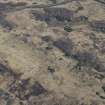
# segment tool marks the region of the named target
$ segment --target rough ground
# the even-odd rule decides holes
[[[0,0],[0,105],[105,105],[105,0]]]

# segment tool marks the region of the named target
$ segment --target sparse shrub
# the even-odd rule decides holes
[[[11,86],[9,88],[9,92],[11,92],[13,94],[15,94],[13,95],[21,100],[28,100],[30,96],[38,96],[45,93],[46,92],[48,91],[37,81],[34,83],[36,84],[30,85],[29,79],[25,79],[23,80],[18,81],[20,80],[15,81],[12,85],[11,83]]]
[[[57,0],[49,0],[54,4],[56,4]]]
[[[44,10],[46,15],[50,17],[56,18],[57,20],[62,21],[66,21],[64,20],[68,21],[71,21],[73,19],[74,13],[74,12],[69,10],[65,8],[45,8]]]
[[[15,27],[17,27],[15,26],[17,25],[12,22],[5,19],[5,17],[1,16],[0,17],[0,25],[4,28],[9,29],[7,30],[11,30]]]
[[[69,26],[65,26],[64,29],[65,31],[70,32],[74,30]]]
[[[47,42],[52,41],[52,38],[49,36],[44,36],[43,35],[42,40]]]
[[[91,67],[95,69],[99,72],[105,72],[105,66],[104,65],[100,60],[95,53],[90,51],[91,52],[78,52],[77,54],[73,55],[72,55],[74,59],[78,60],[79,62],[78,66],[79,65],[80,66],[84,66]]]
[[[31,11],[31,12],[37,21],[38,20],[48,22],[49,22],[51,18],[47,15],[44,13],[37,11]]]
[[[7,92],[1,89],[0,90],[0,99],[4,100],[6,103],[6,105],[12,105],[13,101],[13,97],[11,97],[11,95]],[[1,102],[1,104],[2,104],[2,103]]]
[[[31,94],[37,96],[38,96],[47,92],[47,91],[37,80],[34,85],[30,88],[32,88],[32,90]]]
[[[48,72],[52,73],[52,75],[55,71],[55,69],[50,66],[48,66]]]
[[[92,29],[98,32],[102,32],[105,33],[105,20],[98,20],[90,22],[90,25]]]
[[[53,42],[54,47],[55,46],[65,53],[65,55],[66,55],[70,56],[72,53],[73,45],[72,41],[68,38],[63,38],[59,39],[57,41]]]
[[[99,72],[105,72],[105,66],[99,59],[98,61],[97,59],[96,64],[94,68]]]
[[[84,52],[78,52],[77,54],[73,55],[73,58],[79,61],[81,65],[90,66],[94,66],[96,64],[96,60],[97,58],[96,54],[92,52],[86,52],[88,51]]]

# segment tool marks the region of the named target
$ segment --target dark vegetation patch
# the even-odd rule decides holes
[[[7,10],[14,8],[9,4],[11,3],[0,3],[0,11],[9,11]]]
[[[48,67],[48,72],[52,73],[52,75],[55,71],[55,69],[53,67],[49,66]]]
[[[19,76],[19,75],[14,72],[13,71],[11,68],[9,68],[2,64],[0,64],[0,74],[2,75],[6,75],[6,74],[11,76],[15,77],[15,78]]]
[[[78,20],[83,21],[88,21],[88,17],[86,16],[79,16]]]
[[[100,60],[95,53],[90,51],[91,52],[79,52],[76,54],[71,56],[75,59],[78,60],[79,64],[78,62],[78,66],[81,66],[79,67],[84,66],[91,68],[89,67],[96,69],[96,71],[101,72],[105,72],[105,64],[104,66],[103,62],[100,61]]]
[[[47,23],[55,19],[58,21],[62,22],[67,21],[71,21],[73,18],[74,12],[65,8],[44,8],[44,13],[37,11],[33,11],[35,10],[31,11],[31,12],[35,18],[36,19],[41,21],[45,21]]]
[[[84,7],[83,6],[79,6],[76,11],[77,12],[82,11],[80,10],[84,10]]]
[[[98,20],[90,22],[90,26],[94,31],[101,32],[105,33],[105,20]]]
[[[0,25],[4,28],[5,28],[9,30],[11,30],[16,27],[16,24],[10,21],[6,20],[4,16],[0,16]]]
[[[45,14],[45,13],[37,11],[32,10],[31,12],[37,21],[38,20],[48,22],[51,20],[50,17]]]
[[[18,34],[13,35],[16,36],[14,37],[21,41],[27,44],[32,44],[30,45],[34,44],[32,42],[33,35],[29,33],[22,33],[22,36],[21,36]]]
[[[98,49],[103,55],[105,52],[105,40],[103,39],[97,39],[97,41],[94,41],[94,45],[96,49]]]
[[[7,92],[1,89],[0,90],[0,99],[4,100],[6,103],[6,105],[13,105],[13,97]]]
[[[100,3],[105,4],[105,0],[94,0]]]
[[[26,80],[19,80],[21,81],[17,80],[14,82],[13,82],[9,88],[9,92],[10,92],[15,95],[15,96],[21,100],[27,100],[29,98],[30,94],[29,89],[28,91],[29,85],[29,80],[28,79]]]
[[[0,74],[5,74],[3,73],[9,72],[8,68],[2,64],[0,64]]]
[[[88,22],[88,17],[86,16],[80,15],[82,16],[75,17],[73,20],[72,24],[76,23],[75,24],[81,23],[82,24],[87,24]]]
[[[105,75],[103,74],[101,74],[97,73],[94,77],[100,80],[103,80],[105,77]]]
[[[71,40],[72,39],[66,38],[60,38],[62,39],[58,39],[58,40],[53,42],[54,47],[55,46],[65,53],[66,56],[70,56],[72,54],[73,44]]]
[[[12,3],[14,2],[7,2],[9,3],[4,3],[12,7],[25,6],[28,4],[24,2]]]
[[[38,81],[36,82],[32,85],[30,85],[30,81],[29,80],[31,79],[27,79],[23,80],[17,80],[13,83],[11,85],[9,88],[9,92],[10,92],[16,96],[14,97],[16,97],[21,100],[27,100],[31,97],[29,96],[38,96],[47,92],[47,91]]]
[[[51,44],[53,40],[51,36],[44,36],[42,37],[41,37],[43,42],[44,40],[47,44],[48,45],[44,48],[47,50],[52,50],[53,48],[52,44]]]
[[[49,0],[54,4],[58,3],[57,2],[57,0]]]
[[[96,64],[94,68],[99,72],[105,72],[105,65],[103,64],[104,63],[99,60],[98,61],[97,59]]]
[[[101,37],[97,37],[94,33],[91,33],[89,36],[92,41],[93,41],[93,45],[95,49],[98,49],[103,55],[105,52],[105,39]]]
[[[100,43],[99,47],[97,47],[101,53],[105,53],[105,41],[104,41],[100,42]]]
[[[93,66],[96,62],[96,58],[97,60],[96,54],[95,54],[92,52],[78,52],[77,54],[73,55],[73,59],[74,58],[80,62],[82,66],[83,65],[88,66]]]
[[[101,99],[105,99],[105,96],[101,95],[100,92],[96,92],[96,95],[100,97]]]
[[[58,25],[62,25],[60,24],[64,25],[65,22],[69,22],[70,24],[70,26],[64,26],[64,30],[68,31],[66,32],[71,32],[72,30],[71,26],[75,24],[79,24],[77,23],[82,24],[87,24],[88,22],[88,17],[84,16],[75,17],[74,14],[76,12],[67,9],[65,8],[59,8],[56,7],[52,8],[44,8],[44,12],[32,10],[31,13],[32,15],[33,13],[33,17],[37,20],[44,21],[49,25],[53,25],[57,26]]]
[[[52,40],[51,36],[43,36],[42,39],[43,41],[48,42],[52,41]]]
[[[35,96],[38,96],[47,92],[47,91],[37,80],[34,85],[30,88],[32,88],[32,93],[31,94]]]
[[[0,3],[0,11],[5,12],[10,12],[14,10],[18,7],[25,6],[27,4],[24,2],[17,3],[9,2],[7,3]]]
[[[105,93],[105,83],[102,87],[102,88],[104,91]]]
[[[64,26],[64,30],[68,32],[72,32],[73,30],[71,26]]]
[[[53,49],[54,48],[50,45],[49,45],[45,47],[46,51],[47,49],[48,51]]]
[[[74,13],[74,12],[65,8],[45,8],[44,10],[46,15],[50,17],[53,17],[60,21],[66,21],[64,20],[68,21],[71,21],[73,19]]]

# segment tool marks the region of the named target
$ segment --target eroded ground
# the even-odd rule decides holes
[[[0,105],[105,105],[105,0],[0,0]]]

